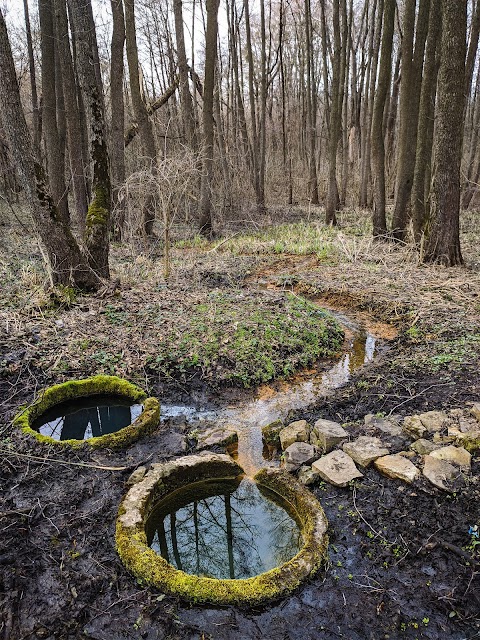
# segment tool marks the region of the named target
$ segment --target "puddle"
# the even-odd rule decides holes
[[[146,532],[149,546],[178,569],[190,574],[221,579],[247,578],[257,575],[282,564],[296,555],[303,545],[302,535],[296,522],[279,496],[245,477],[240,477],[235,480],[216,480],[194,483],[171,494],[157,505],[147,521]]]
[[[115,432],[131,424],[143,411],[143,406],[139,404],[133,404],[126,397],[111,395],[96,395],[91,397],[80,398],[57,404],[34,421],[32,428],[41,434],[57,440],[66,440],[70,439],[85,440]]]

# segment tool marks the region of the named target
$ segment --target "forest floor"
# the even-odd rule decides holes
[[[163,278],[160,245],[140,248],[112,247],[112,285],[91,296],[72,296],[70,291],[49,291],[38,246],[19,229],[5,228],[0,244],[0,424],[2,464],[0,470],[0,632],[5,640],[94,638],[98,640],[146,639],[317,639],[471,639],[480,637],[480,558],[468,528],[480,523],[480,457],[472,459],[472,480],[454,495],[422,482],[406,485],[369,470],[355,488],[339,489],[323,484],[312,487],[329,518],[329,561],[326,567],[289,597],[265,607],[251,608],[195,606],[165,595],[136,581],[124,568],[114,549],[115,516],[130,474],[137,466],[185,454],[184,441],[193,424],[183,417],[165,421],[161,429],[120,452],[40,445],[13,430],[11,419],[43,386],[103,372],[127,377],[163,400],[215,408],[276,390],[271,375],[289,374],[319,357],[318,344],[304,360],[290,341],[297,317],[307,337],[311,330],[309,301],[344,313],[377,335],[382,345],[373,361],[356,371],[346,385],[290,418],[328,418],[361,429],[366,413],[408,415],[433,409],[468,408],[469,403],[480,400],[480,229],[473,213],[462,218],[463,269],[421,266],[413,247],[371,242],[365,213],[342,213],[340,229],[325,228],[317,214],[301,218],[302,212],[293,210],[280,221],[253,229],[246,224],[227,227],[224,236],[210,243],[197,238],[179,237],[172,250],[172,273],[167,283]],[[236,370],[236,350],[262,351],[249,332],[255,310],[285,318],[273,339],[283,343],[265,359],[250,359]],[[221,316],[224,341],[200,339]],[[237,343],[239,325],[249,341]],[[125,467],[115,472],[100,467]]]

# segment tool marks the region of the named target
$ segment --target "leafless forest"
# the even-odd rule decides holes
[[[183,221],[207,237],[219,231],[224,220],[258,220],[276,208],[300,204],[311,208],[323,206],[326,225],[337,225],[337,212],[345,208],[361,208],[372,221],[372,234],[378,241],[415,242],[422,261],[454,265],[462,263],[459,230],[459,209],[474,206],[479,178],[480,67],[476,62],[480,27],[480,2],[448,0],[339,0],[268,0],[183,1],[119,0],[96,2],[81,0],[42,0],[38,2],[4,2],[0,23],[1,177],[2,197],[8,201],[23,200],[31,210],[33,223],[45,246],[53,281],[92,289],[109,274],[108,241],[161,234],[167,255],[172,221]]]

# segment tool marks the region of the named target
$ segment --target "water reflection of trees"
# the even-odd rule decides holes
[[[297,553],[301,545],[301,535],[296,523],[284,509],[273,501],[271,492],[260,492],[256,484],[249,479],[240,481],[216,481],[197,483],[178,492],[171,498],[161,503],[153,512],[147,524],[147,536],[150,546],[176,567],[188,573],[219,578],[243,578],[259,574],[284,562]]]
[[[90,398],[77,399],[67,403],[62,403],[53,407],[42,415],[34,426],[41,433],[58,440],[76,439],[81,440],[96,437],[115,432],[128,425],[139,416],[143,408],[142,405],[130,405],[129,400],[113,397],[98,397],[94,399]]]

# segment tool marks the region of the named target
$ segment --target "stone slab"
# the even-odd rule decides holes
[[[406,434],[415,439],[419,439],[423,437],[427,430],[423,423],[417,415],[405,417],[403,424],[403,430]]]
[[[388,455],[375,460],[374,465],[381,473],[390,478],[398,479],[411,484],[420,474],[420,473],[416,466],[409,460],[398,454]]]
[[[311,444],[304,442],[293,442],[284,452],[284,457],[285,469],[289,472],[293,472],[299,469],[303,465],[311,464],[314,460],[318,458],[318,454],[316,448]]]
[[[300,420],[291,423],[279,432],[280,442],[283,451],[295,442],[309,442],[310,428],[306,420]]]
[[[337,445],[348,439],[348,434],[339,423],[323,419],[318,419],[314,425],[310,437],[310,442],[321,450],[326,453],[332,450]]]
[[[420,455],[426,455],[439,448],[440,445],[428,440],[424,439],[419,439],[412,443],[411,448],[413,451]]]
[[[436,487],[446,491],[450,491],[449,482],[455,480],[459,473],[456,467],[446,461],[438,459],[429,454],[424,457],[424,462],[423,475]]]
[[[471,454],[462,447],[456,447],[450,444],[450,446],[439,448],[429,454],[434,458],[445,461],[465,469],[470,469],[471,465]]]
[[[343,487],[347,486],[349,482],[355,479],[363,477],[363,475],[357,468],[353,460],[344,451],[336,450],[324,456],[312,464],[312,469],[324,480],[336,486]]]
[[[361,436],[354,441],[343,444],[343,449],[359,466],[367,467],[379,457],[386,456],[390,453],[389,449],[383,445],[382,441],[378,438],[366,436]]]
[[[429,411],[418,415],[418,417],[422,423],[429,433],[439,432],[444,426],[448,419],[447,414],[441,411]]]

